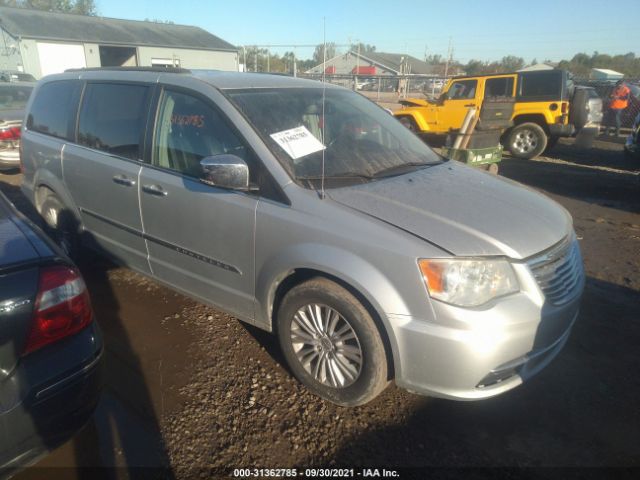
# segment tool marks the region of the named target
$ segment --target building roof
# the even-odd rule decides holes
[[[624,74],[620,72],[615,71],[610,69],[594,68],[593,67],[592,71],[597,72],[608,75],[619,76],[623,76]]]
[[[376,52],[370,52],[366,53],[360,53],[359,57],[363,60],[371,63],[396,74],[405,73],[414,74],[431,75],[436,74],[436,67],[409,55],[403,54]],[[357,51],[350,51],[345,54],[340,54],[328,60],[323,64],[316,65],[306,73],[319,73],[323,71],[325,67],[331,66],[337,58],[344,58],[348,55],[358,57]],[[401,63],[410,66],[401,73]]]
[[[551,70],[556,68],[558,64],[556,64],[545,62],[541,63],[538,63],[521,68],[518,72],[534,71],[545,70]]]
[[[403,73],[418,74],[431,74],[435,73],[434,67],[423,61],[409,55],[393,53],[373,52],[369,52],[360,55],[361,58],[368,59],[382,66],[400,73],[402,63],[409,65],[409,68]],[[357,55],[356,51],[352,53]]]
[[[42,40],[82,42],[114,45],[172,47],[211,50],[228,50],[237,51],[236,47],[199,27],[143,21],[126,20],[73,14],[48,12],[21,8],[0,7],[0,27],[15,38],[19,37]]]

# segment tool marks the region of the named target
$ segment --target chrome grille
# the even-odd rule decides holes
[[[569,302],[578,292],[583,280],[583,265],[578,242],[572,238],[564,241],[547,252],[529,261],[528,264],[537,282],[548,301],[555,305],[559,305]]]

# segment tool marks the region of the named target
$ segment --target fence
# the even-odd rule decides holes
[[[312,79],[320,81],[324,78],[326,82],[338,85],[355,90],[365,92],[370,92],[368,96],[375,98],[376,94],[380,98],[386,93],[397,93],[399,97],[404,98],[409,94],[413,96],[437,97],[441,91],[446,79],[442,77],[423,75],[356,75],[334,74],[303,74],[299,77]]]
[[[438,97],[447,79],[439,76],[415,75],[366,75],[314,74],[301,74],[300,77],[322,81],[323,78],[327,82],[362,92],[375,101],[385,103],[391,103],[399,98],[410,96],[421,98],[434,99]],[[635,119],[640,113],[640,79],[624,79],[631,91],[628,108],[622,113],[622,127],[631,127]],[[615,85],[613,82],[594,81],[589,79],[578,78],[574,79],[575,85],[589,86],[594,87],[597,93],[602,99],[605,112],[605,123],[609,121],[607,114],[609,97]]]
[[[640,113],[640,79],[625,79],[625,83],[629,86],[631,93],[629,100],[628,106],[622,113],[622,127],[631,127],[635,119]],[[603,107],[605,111],[604,123],[607,124],[611,122],[611,118],[607,115],[609,99],[616,83],[604,81],[594,81],[589,79],[577,78],[574,81],[576,85],[589,86],[595,88],[597,93],[603,101]]]

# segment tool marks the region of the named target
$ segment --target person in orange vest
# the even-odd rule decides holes
[[[610,130],[612,134],[615,125],[615,137],[619,136],[621,124],[621,116],[623,111],[627,108],[630,94],[631,93],[629,87],[625,84],[623,80],[619,80],[609,97],[610,101],[609,105],[610,117],[610,124],[606,132],[608,135]]]

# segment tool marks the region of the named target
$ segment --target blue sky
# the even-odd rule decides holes
[[[356,40],[375,45],[378,51],[404,53],[423,59],[425,53],[446,55],[450,37],[454,51],[454,58],[464,63],[471,59],[495,60],[510,54],[522,57],[528,62],[535,58],[541,61],[547,58],[554,61],[572,57],[575,53],[596,51],[614,54],[633,52],[640,55],[639,1],[635,0],[619,0],[615,2],[600,0],[545,0],[441,1],[421,0],[316,1],[302,0],[260,1],[248,0],[208,1],[186,0],[163,2],[156,0],[96,0],[99,14],[103,16],[139,20],[146,19],[170,20],[175,23],[199,26],[235,45],[316,45],[323,40],[323,16],[326,20],[326,39],[339,44],[347,44]],[[301,47],[295,50],[300,58],[309,58],[314,49]],[[275,48],[277,54],[294,48]]]

